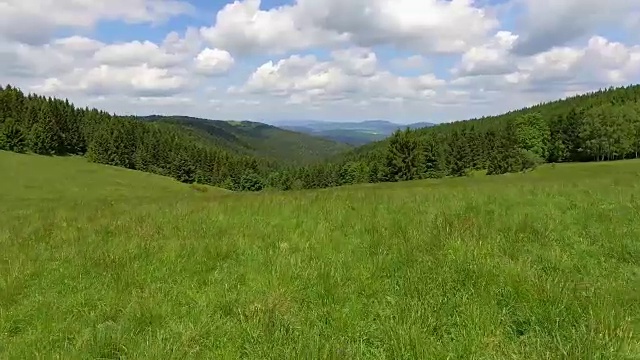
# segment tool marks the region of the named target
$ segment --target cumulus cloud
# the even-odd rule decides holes
[[[107,44],[90,38],[77,35],[55,39],[43,45],[33,45],[8,41],[0,41],[0,77],[16,85],[26,85],[25,89],[50,95],[65,96],[111,96],[120,95],[153,97],[174,96],[188,90],[190,85],[199,83],[193,76],[193,60],[200,49],[201,44],[196,30],[187,30],[183,36],[177,33],[171,33],[159,44],[148,41],[136,41]]]
[[[81,36],[74,35],[70,37],[56,39],[51,43],[55,46],[67,52],[81,55],[85,54],[93,54],[105,45],[101,42],[96,40]]]
[[[367,77],[368,76],[373,76],[376,72],[378,65],[378,59],[376,54],[371,50],[363,48],[351,48],[349,49],[343,49],[332,52],[332,56],[336,64],[337,65],[350,75],[361,76]]]
[[[127,94],[143,97],[153,97],[174,95],[185,89],[188,83],[184,77],[170,72],[166,69],[151,67],[146,64],[137,66],[123,67],[116,67],[108,65],[102,65],[87,69],[78,69],[60,78],[55,77],[47,78],[43,84],[35,86],[33,90],[44,93],[69,92],[79,92],[94,95]]]
[[[256,53],[279,53],[308,48],[316,45],[340,40],[340,36],[321,29],[308,23],[302,28],[299,17],[300,9],[295,6],[282,6],[278,8],[267,10],[260,10],[261,0],[241,0],[228,4],[217,13],[214,27],[204,27],[200,30],[202,37],[214,46],[231,50],[235,53],[241,54]]]
[[[230,53],[224,50],[206,48],[201,52],[199,53],[195,59],[195,67],[198,72],[207,75],[218,75],[226,73],[231,69],[234,64],[234,60]]]
[[[507,31],[500,31],[487,43],[479,46],[475,46],[466,51],[461,57],[459,64],[453,69],[453,73],[458,76],[491,75],[498,75],[507,73],[513,70],[514,64],[509,53],[518,37]]]
[[[623,85],[640,80],[640,38],[623,34],[640,27],[640,1],[610,0],[604,8],[594,0],[507,0],[497,7],[495,1],[471,0],[293,0],[271,9],[261,0],[236,0],[222,5],[211,26],[176,28],[159,41],[144,38],[108,41],[91,30],[102,21],[152,24],[193,10],[186,0],[0,0],[0,79],[30,90],[56,96],[64,96],[113,111],[137,111],[156,113],[169,108],[173,114],[187,110],[209,116],[214,111],[226,111],[227,117],[270,116],[285,113],[294,118],[310,112],[316,116],[374,116],[397,118],[440,113],[441,119],[457,119],[479,114],[489,114],[610,85]],[[524,11],[521,19],[506,18],[514,11]],[[71,34],[62,38],[51,37],[58,33]],[[596,33],[615,35],[609,39]]]
[[[94,60],[101,64],[120,66],[133,66],[145,63],[162,68],[176,66],[183,60],[183,54],[176,53],[172,53],[152,42],[148,41],[141,42],[139,41],[132,41],[132,42],[112,44],[102,47],[94,54]]]
[[[634,20],[640,17],[640,2],[631,0],[610,0],[605,3],[599,0],[520,0],[525,4],[524,29],[522,35],[514,49],[517,54],[524,55],[532,55],[549,49],[556,46],[562,46],[575,39],[591,36],[593,31],[607,25],[628,23],[632,24]]]
[[[354,0],[346,3],[340,0],[315,1],[311,0],[299,0],[298,5],[304,14],[321,27],[342,34],[348,34],[353,43],[363,46],[371,46],[387,44],[411,49],[421,52],[459,52],[480,41],[498,25],[498,21],[484,9],[475,7],[472,0],[453,0],[449,1],[439,0]]]
[[[76,66],[82,64],[83,58],[81,49],[76,45],[71,44],[74,40],[70,39],[61,39],[54,43],[38,46],[19,43],[0,43],[0,61],[2,65],[1,71],[6,75],[11,75],[29,78],[35,78],[47,76],[54,73],[63,73],[72,69]]]
[[[640,45],[627,46],[619,42],[613,42],[599,36],[595,36],[590,39],[588,45],[584,51],[583,60],[587,68],[586,72],[592,75],[596,75],[601,82],[607,82],[613,85],[622,85],[631,82],[640,76]],[[592,72],[589,68],[600,69]]]
[[[88,94],[97,96],[120,95],[155,97],[176,95],[188,88],[188,84],[195,82],[188,80],[193,55],[190,47],[181,46],[185,39],[171,35],[160,45],[147,41],[134,41],[125,43],[107,44],[86,37],[74,36],[54,40],[50,43],[40,46],[10,43],[5,45],[8,53],[14,55],[11,62],[2,59],[2,51],[0,51],[0,60],[6,65],[5,69],[18,69],[19,73],[15,72],[11,75],[40,79],[31,86],[31,90],[48,94]]]
[[[455,86],[472,87],[495,90],[501,92],[518,91],[547,93],[551,95],[568,92],[575,93],[612,85],[624,85],[630,83],[640,75],[640,45],[628,46],[619,42],[613,42],[599,36],[592,36],[584,46],[567,47],[555,47],[546,51],[530,56],[507,56],[505,62],[511,65],[500,72],[492,71],[494,65],[501,62],[489,62],[490,67],[476,73],[460,71],[465,67],[454,69],[460,76],[451,83]]]
[[[186,2],[175,0],[96,0],[88,1],[66,0],[3,0],[0,4],[0,34],[6,38],[34,45],[48,42],[56,27],[89,28],[95,25],[99,20],[120,20],[130,23],[156,23],[167,19],[172,16],[190,12],[194,9]]]
[[[372,51],[361,48],[334,51],[331,61],[320,61],[313,55],[303,56],[294,55],[276,62],[270,61],[260,66],[249,78],[245,85],[239,89],[231,88],[232,91],[242,93],[265,94],[287,98],[289,102],[295,103],[325,101],[339,101],[351,98],[367,97],[374,99],[425,99],[431,97],[437,88],[446,83],[431,73],[415,77],[403,77],[379,68],[376,55]]]
[[[197,29],[190,27],[184,32],[184,36],[181,36],[177,31],[173,31],[168,34],[163,41],[162,46],[167,52],[186,54],[193,54],[198,52],[202,47],[202,40]]]
[[[633,46],[629,47],[619,42],[612,42],[600,36],[593,36],[585,47],[579,48],[562,47],[553,49],[522,61],[519,72],[528,74],[526,80],[542,88],[558,87],[562,88],[572,83],[592,84],[597,86],[624,85],[630,82],[640,74],[640,46]]]
[[[435,52],[460,52],[477,43],[481,42],[488,33],[498,26],[498,21],[485,10],[474,6],[472,0],[352,0],[347,2],[340,0],[298,0],[292,5],[287,5],[268,10],[261,10],[261,0],[240,0],[227,5],[217,14],[214,26],[200,29],[202,36],[213,45],[241,54],[256,52],[283,53],[315,46],[328,46],[347,42],[359,46],[390,45],[426,53]]]

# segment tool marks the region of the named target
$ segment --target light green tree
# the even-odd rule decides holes
[[[533,113],[518,117],[515,121],[516,137],[519,148],[530,153],[543,160],[548,158],[549,152],[549,147],[551,135],[549,125],[539,113]]]

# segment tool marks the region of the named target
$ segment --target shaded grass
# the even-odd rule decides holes
[[[27,156],[0,152],[0,358],[274,358],[368,358],[585,359],[638,358],[640,354],[640,287],[639,162],[561,165],[523,174],[268,194],[231,194],[211,188],[204,192],[162,177],[85,163],[82,159]]]

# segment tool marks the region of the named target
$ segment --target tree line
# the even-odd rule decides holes
[[[239,153],[194,136],[184,128],[174,124],[139,121],[133,117],[116,116],[94,109],[78,109],[65,100],[47,98],[31,94],[25,95],[18,89],[8,86],[0,89],[0,149],[49,155],[82,155],[95,162],[165,175],[186,183],[201,183],[239,191],[258,191],[268,188],[283,190],[312,189],[362,183],[392,182],[451,176],[464,176],[476,170],[486,170],[489,175],[526,171],[542,163],[602,161],[636,158],[640,155],[640,86],[612,88],[519,110],[502,115],[449,123],[422,129],[397,131],[387,140],[361,147],[330,160],[306,166],[283,165],[258,157]]]
[[[396,131],[391,137],[383,141],[363,146],[325,164],[292,170],[293,175],[280,175],[286,178],[295,178],[300,188],[320,188],[341,185],[364,183],[391,182],[433,178],[465,176],[475,171],[485,171],[489,175],[529,171],[543,163],[605,161],[638,158],[640,154],[640,85],[617,88],[611,88],[518,110],[501,115],[442,124],[437,126],[414,130],[409,129]],[[290,180],[279,187],[285,189],[289,188]]]
[[[246,190],[262,190],[261,182],[255,180],[264,178],[274,166],[273,162],[233,152],[205,141],[186,129],[176,125],[140,121],[133,117],[116,116],[96,109],[76,108],[66,100],[48,98],[31,94],[26,95],[19,89],[8,86],[0,89],[0,149],[16,152],[30,152],[42,155],[74,155],[85,156],[89,161],[169,176],[186,183],[201,183],[239,191]]]

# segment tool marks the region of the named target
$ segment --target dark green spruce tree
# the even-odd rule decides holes
[[[450,175],[458,177],[468,175],[472,167],[472,159],[466,131],[464,130],[454,129],[449,135],[449,165],[450,163],[449,169]]]
[[[389,181],[403,181],[420,179],[425,171],[425,156],[423,147],[415,131],[410,129],[403,130],[398,130],[392,134],[388,142],[387,152],[386,157],[387,177]]]
[[[424,159],[425,163],[424,170],[425,170],[424,177],[429,178],[441,178],[445,176],[447,171],[446,156],[446,150],[444,147],[444,143],[440,138],[435,135],[429,135],[424,139],[423,146],[425,156]]]
[[[13,118],[9,118],[4,121],[0,126],[0,150],[6,150],[19,153],[25,152],[27,148],[27,144],[26,137],[22,128]]]

